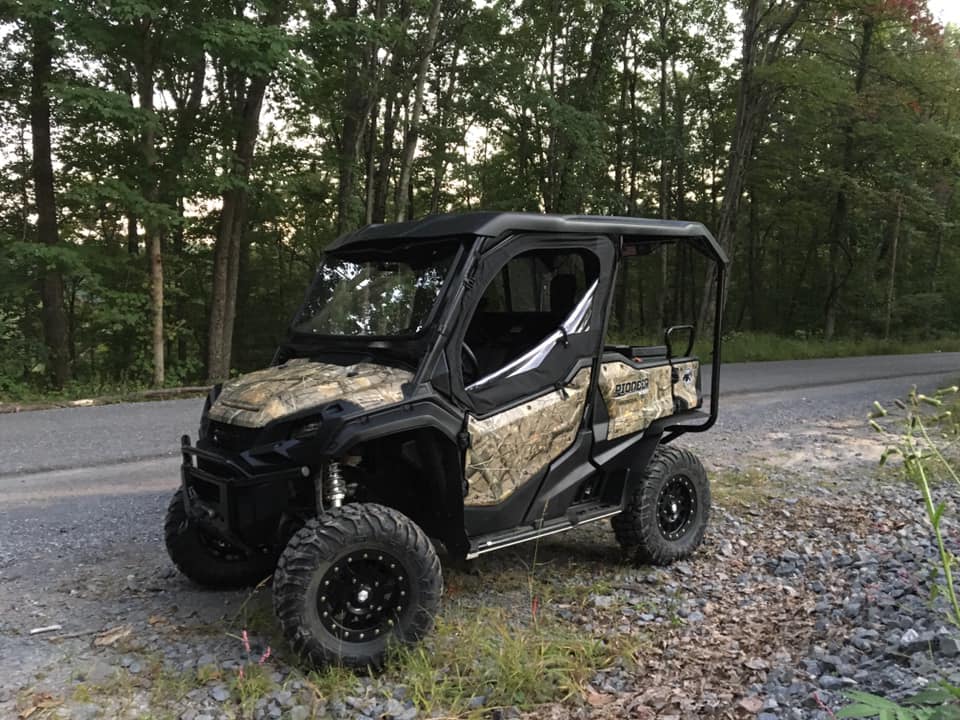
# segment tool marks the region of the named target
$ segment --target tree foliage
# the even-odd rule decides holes
[[[0,393],[9,395],[65,383],[172,383],[221,376],[268,361],[323,249],[337,234],[365,223],[479,208],[668,217],[702,221],[715,231],[733,259],[725,319],[730,329],[789,334],[928,338],[951,332],[960,322],[957,180],[960,155],[960,34],[935,23],[923,0],[740,0],[729,7],[705,0],[501,0],[480,4],[463,0],[231,0],[121,0],[0,1]],[[681,254],[644,269],[621,304],[643,304],[654,327],[679,307],[707,324],[711,278]],[[49,105],[50,149],[36,141],[41,98]],[[36,74],[37,47],[49,51],[49,72]],[[53,203],[44,187],[44,160],[52,170]]]

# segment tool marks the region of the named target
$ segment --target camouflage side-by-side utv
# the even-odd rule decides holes
[[[182,485],[171,501],[164,530],[169,554],[181,571],[200,584],[223,587],[257,583],[273,572],[274,605],[284,633],[296,650],[315,662],[376,667],[391,642],[412,643],[431,630],[443,583],[434,540],[456,561],[610,518],[618,541],[645,562],[667,563],[690,554],[704,538],[711,495],[703,467],[691,453],[669,444],[683,433],[707,430],[717,418],[720,316],[713,321],[711,407],[704,413],[700,362],[691,355],[694,331],[690,325],[656,329],[664,344],[642,345],[638,329],[634,344],[613,344],[615,324],[622,343],[629,309],[644,306],[644,277],[657,278],[671,297],[692,307],[705,274],[692,272],[694,257],[716,265],[716,294],[722,296],[727,257],[701,224],[612,217],[571,217],[510,213],[469,213],[400,224],[370,226],[342,237],[329,248],[272,366],[214,387],[206,403],[196,444],[182,437]],[[656,257],[672,247],[680,251],[675,278]]]

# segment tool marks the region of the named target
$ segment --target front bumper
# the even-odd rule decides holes
[[[298,466],[258,464],[255,468],[238,455],[228,455],[199,448],[191,444],[189,436],[185,435],[181,439],[181,479],[185,509],[190,520],[238,548],[248,552],[257,547],[273,544],[277,538],[277,530],[282,516],[296,496],[300,484],[309,482],[310,469]]]

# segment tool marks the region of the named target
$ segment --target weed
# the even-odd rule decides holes
[[[353,671],[342,666],[331,665],[318,670],[312,671],[308,674],[304,681],[314,694],[318,700],[327,700],[340,696],[352,694],[359,683],[357,676]]]
[[[251,714],[257,701],[264,697],[274,689],[275,685],[270,675],[269,669],[260,664],[249,664],[238,669],[237,675],[233,677],[230,685],[231,693],[243,710],[245,716]]]
[[[440,711],[455,715],[468,713],[472,699],[482,697],[485,707],[512,706],[528,708],[547,702],[562,701],[578,693],[582,685],[595,670],[613,661],[624,650],[618,645],[606,644],[573,628],[542,615],[528,626],[518,629],[502,610],[486,609],[467,616],[438,620],[436,631],[429,644],[395,649],[386,671],[405,683],[413,700],[428,714]]]
[[[951,410],[945,407],[943,397],[956,394],[960,388],[955,386],[941,391],[932,397],[917,393],[916,387],[910,393],[908,403],[899,403],[907,411],[902,433],[896,437],[881,457],[881,466],[892,456],[899,456],[903,461],[903,470],[906,477],[914,482],[920,490],[931,527],[938,547],[944,581],[941,587],[950,602],[952,622],[960,628],[960,604],[953,577],[953,569],[957,559],[946,547],[941,530],[941,523],[946,507],[945,502],[935,503],[931,489],[931,473],[934,467],[940,469],[946,477],[960,485],[960,478],[941,448],[942,438],[934,440],[928,426],[930,419],[924,416],[922,409],[924,405],[937,408],[940,412],[932,418],[932,422],[946,428],[945,440],[953,441],[949,434],[957,428]],[[879,403],[874,403],[875,409],[870,423],[877,431],[889,435],[889,431],[876,422],[877,418],[886,416],[888,411]]]
[[[160,707],[177,703],[192,690],[199,686],[198,675],[175,671],[167,667],[161,659],[152,665],[151,674],[151,683],[150,688],[151,706]]]
[[[734,472],[730,471],[713,473],[711,484],[711,492],[713,499],[723,505],[738,504],[742,506],[765,502],[776,494],[766,473],[759,468],[754,467],[741,472]]]
[[[246,715],[252,713],[255,703],[274,688],[274,683],[269,672],[269,666],[264,666],[273,653],[269,645],[259,656],[259,660],[252,652],[248,631],[244,629],[239,639],[243,646],[246,656],[246,662],[239,668],[231,683],[231,691]]]
[[[222,679],[222,673],[219,667],[214,664],[199,666],[196,671],[196,680],[199,685],[204,685],[216,680]]]
[[[918,393],[915,386],[911,391],[906,402],[896,401],[897,405],[904,413],[899,431],[894,431],[877,422],[890,413],[877,401],[869,421],[872,427],[889,439],[889,445],[879,460],[882,466],[893,456],[902,459],[902,475],[917,486],[938,548],[942,581],[937,591],[945,596],[949,602],[948,619],[960,628],[960,602],[954,578],[956,558],[946,546],[941,527],[946,507],[946,502],[936,502],[932,488],[933,473],[938,469],[943,479],[960,484],[960,477],[945,452],[960,438],[960,428],[956,415],[958,387],[954,386],[937,392],[933,397]],[[960,688],[945,682],[918,693],[901,705],[881,697],[864,692],[848,692],[847,697],[855,702],[836,713],[838,718],[894,717],[904,720],[931,720],[936,717],[955,717],[955,710],[960,704]],[[944,705],[950,706],[954,712],[944,713]],[[926,408],[934,408],[932,417]]]

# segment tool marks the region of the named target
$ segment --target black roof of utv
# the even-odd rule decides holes
[[[701,223],[612,216],[571,216],[531,213],[482,211],[454,214],[436,215],[412,222],[369,225],[340,237],[327,249],[334,250],[356,244],[360,245],[385,240],[412,240],[471,235],[496,238],[511,232],[578,233],[600,235],[619,235],[628,238],[653,240],[664,239],[686,239],[700,246],[710,256],[723,264],[727,264],[727,256],[713,236]]]

